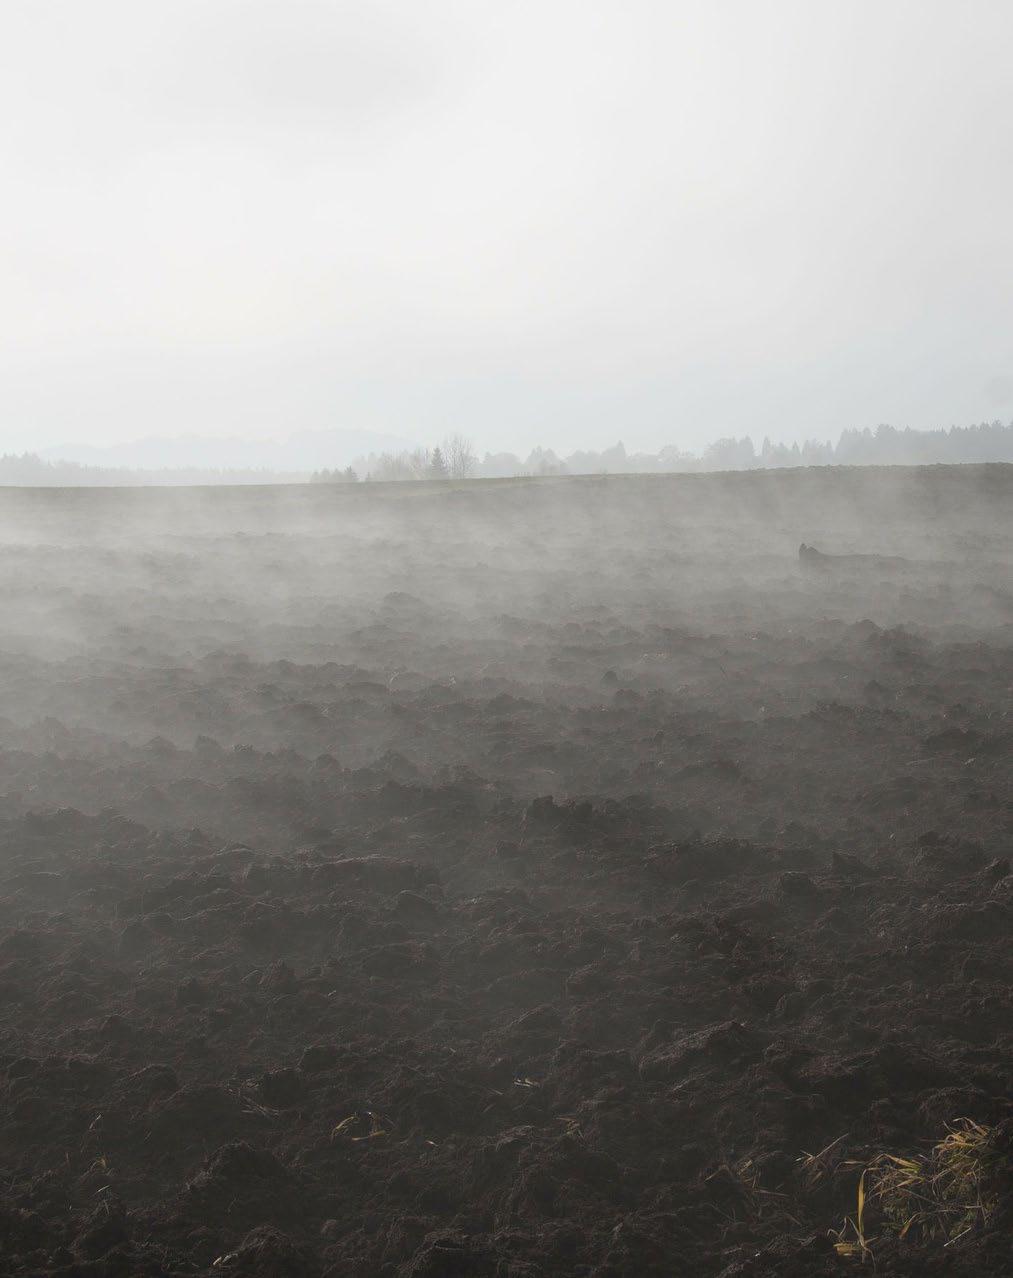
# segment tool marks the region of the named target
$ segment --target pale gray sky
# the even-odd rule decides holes
[[[622,437],[629,448],[694,447],[728,433],[791,438],[887,421],[920,428],[1013,414],[1013,4],[1003,0],[48,0],[4,0],[0,7],[0,445],[19,447],[181,433],[268,435],[332,427],[375,429],[426,440],[461,429],[487,449],[600,447]]]

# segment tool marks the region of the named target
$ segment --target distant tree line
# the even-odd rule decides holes
[[[354,467],[350,466],[343,469],[338,468],[332,469],[323,469],[312,474],[309,482],[320,483],[353,483],[358,482],[359,477]]]
[[[420,448],[398,452],[385,452],[369,455],[342,471],[320,471],[313,474],[310,482],[355,482],[361,473],[367,481],[431,480],[466,479],[478,474],[479,465],[471,441],[459,434],[454,434],[432,449]]]
[[[698,455],[668,445],[657,453],[628,453],[621,442],[603,451],[578,451],[562,458],[550,449],[537,447],[524,459],[510,453],[487,454],[479,460],[470,440],[457,433],[434,448],[372,454],[347,467],[307,472],[260,469],[182,467],[170,469],[134,469],[94,466],[59,460],[46,460],[30,453],[0,455],[0,485],[29,486],[85,486],[255,484],[304,482],[329,483],[402,480],[451,480],[523,476],[643,473],[682,473],[837,465],[912,465],[998,462],[1013,463],[1013,424],[994,421],[971,426],[925,431],[881,425],[874,430],[844,430],[835,446],[830,440],[809,439],[788,445],[764,439],[758,449],[750,436],[720,438]]]
[[[637,473],[682,473],[840,465],[913,465],[988,462],[1013,462],[1013,425],[995,421],[973,426],[924,431],[881,425],[874,430],[845,429],[835,446],[830,440],[808,439],[801,443],[773,443],[766,437],[758,449],[750,436],[718,439],[698,455],[668,445],[657,453],[628,453],[621,442],[601,452],[579,451],[561,458],[553,450],[537,447],[524,459],[510,453],[486,454],[481,460],[474,456],[469,442],[456,435],[441,448],[369,455],[343,472],[320,471],[312,477],[318,482],[339,482],[355,478],[357,472],[372,480],[400,480]]]

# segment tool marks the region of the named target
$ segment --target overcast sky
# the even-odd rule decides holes
[[[8,447],[125,440],[155,434],[274,435],[319,428],[377,429],[424,440],[462,429],[483,449],[602,447],[622,437],[629,448],[696,447],[726,433],[789,439],[886,421],[923,428],[1013,415],[1013,11],[1010,0],[286,0],[3,0],[0,4],[0,430]]]

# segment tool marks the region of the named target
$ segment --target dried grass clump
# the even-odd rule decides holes
[[[990,1221],[998,1208],[997,1175],[1002,1157],[991,1141],[991,1130],[969,1119],[960,1119],[948,1128],[947,1135],[922,1157],[903,1157],[883,1152],[862,1169],[857,1192],[857,1209],[854,1218],[848,1218],[835,1243],[839,1255],[864,1257],[871,1254],[872,1245],[880,1238],[913,1238],[949,1246]],[[879,1231],[875,1239],[868,1234],[869,1217],[874,1214]]]

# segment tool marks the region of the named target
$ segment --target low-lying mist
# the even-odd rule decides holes
[[[954,1278],[1001,1272],[1006,1255],[998,1186],[1008,1173],[1013,909],[1010,690],[1013,685],[1013,466],[479,482],[168,490],[0,490],[0,1173],[0,1270],[12,1274],[371,1278],[835,1275],[870,1243],[883,1278],[926,1272],[941,1254]],[[916,1223],[906,1229],[875,1175],[935,1147]],[[855,1187],[864,1166],[869,1197],[855,1242]],[[961,1199],[946,1198],[958,1158]]]
[[[72,805],[92,812],[114,803],[140,820],[228,827],[238,818],[245,838],[263,821],[273,837],[327,824],[333,812],[283,803],[234,817],[212,784],[273,769],[301,787],[324,754],[338,770],[378,767],[393,753],[420,778],[462,765],[519,794],[670,792],[673,743],[645,753],[641,736],[676,717],[733,715],[761,738],[766,724],[829,701],[859,710],[897,691],[867,692],[889,650],[911,650],[921,663],[1010,626],[1013,469],[940,468],[469,484],[166,491],[4,492],[3,739],[20,754],[7,758],[6,802]],[[879,555],[884,562],[841,559],[814,573],[797,558],[801,541],[833,555]],[[235,751],[295,752],[299,758],[255,761]],[[761,812],[751,805],[732,824],[749,829]],[[612,758],[618,739],[629,735],[627,759]],[[589,724],[608,725],[601,753]],[[48,774],[54,750],[60,755],[59,778]]]

